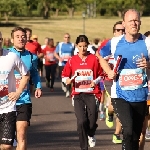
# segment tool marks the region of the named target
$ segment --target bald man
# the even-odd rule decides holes
[[[149,56],[150,50],[150,38],[147,38],[143,35],[139,33],[141,23],[140,16],[139,12],[133,9],[129,9],[124,13],[122,25],[124,26],[126,34],[121,36],[112,38],[111,43],[111,54],[114,55],[114,59],[117,60],[118,55],[122,55],[122,60],[118,71],[118,75],[113,82],[111,94],[111,99],[115,114],[116,114],[120,121],[122,125],[123,135],[122,150],[139,150],[139,141],[145,116],[146,108],[146,102],[148,94],[148,88],[147,83],[148,85],[147,73],[149,73],[150,63],[149,64],[150,54]]]

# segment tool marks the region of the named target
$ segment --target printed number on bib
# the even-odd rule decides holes
[[[89,92],[93,91],[93,88],[90,87],[90,85],[93,80],[93,71],[89,69],[79,69],[75,72],[78,72],[78,75],[75,79],[75,92]]]
[[[20,74],[15,74],[16,82],[16,91],[19,87],[21,78],[22,78]],[[27,89],[27,86],[24,88]]]
[[[144,75],[143,73],[144,73],[142,69],[123,69],[122,71],[121,69],[119,80],[119,84],[122,90],[134,90],[140,88],[141,88],[145,85],[143,83],[144,79]]]
[[[55,61],[54,54],[53,52],[46,52],[46,56],[49,61]]]
[[[68,60],[71,56],[71,54],[69,53],[62,53],[62,57],[63,61],[68,61]]]

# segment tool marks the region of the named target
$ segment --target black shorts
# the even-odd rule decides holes
[[[16,107],[17,111],[16,109],[17,113],[17,116],[16,121],[26,121],[30,123],[30,121],[32,113],[32,104],[31,103],[29,104],[25,104],[17,105]]]
[[[111,88],[113,84],[113,81],[107,81],[105,80],[104,82],[105,88],[107,91],[110,96],[111,94]]]
[[[15,139],[16,123],[16,112],[14,111],[12,112],[11,112],[0,114],[0,144],[13,145],[14,139]]]
[[[37,66],[38,70],[43,70],[43,61],[40,59],[38,59],[38,65]]]

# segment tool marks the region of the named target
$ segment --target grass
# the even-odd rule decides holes
[[[24,27],[28,27],[32,29],[34,34],[38,35],[40,44],[43,44],[44,40],[45,37],[49,37],[54,39],[55,42],[64,40],[63,39],[63,36],[65,32],[70,33],[72,42],[75,42],[76,37],[81,34],[83,34],[83,22],[82,18],[78,18],[80,17],[74,19],[64,18],[66,19],[61,18],[48,20],[31,20],[33,19],[27,20],[22,20],[12,21],[14,22],[20,26]],[[115,18],[106,18],[86,19],[85,22],[85,33],[88,37],[90,41],[94,39],[95,38],[102,38],[107,37],[105,38],[110,38],[113,36],[112,31],[113,24],[117,21],[122,20],[119,18],[113,17]],[[150,19],[149,17],[144,17],[140,20],[142,20],[142,23],[140,32],[143,33],[144,33],[150,29],[149,25]],[[0,31],[2,32],[4,38],[5,37],[10,37],[10,33],[13,28],[14,27],[0,27]]]

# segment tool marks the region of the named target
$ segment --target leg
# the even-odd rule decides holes
[[[57,68],[56,64],[52,64],[51,67],[51,83],[50,88],[53,89],[55,79],[56,71],[56,66]]]
[[[1,150],[12,150],[13,146],[12,147],[15,138],[16,122],[16,112],[8,112],[10,113],[5,113],[0,115],[0,124],[2,128],[1,129],[0,141],[1,145]]]
[[[32,104],[25,104],[17,106],[17,120],[16,125],[17,141],[17,150],[27,150],[27,128],[28,128],[31,117],[32,111]]]
[[[46,86],[49,87],[50,87],[50,73],[51,69],[49,65],[45,65],[46,78]]]
[[[132,147],[133,147],[133,143],[131,142],[133,142],[132,138],[133,134],[132,130],[133,128],[132,111],[132,109],[129,102],[125,101],[126,100],[119,98],[115,98],[117,99],[112,99],[112,104],[114,108],[114,111],[120,121],[122,125],[123,131],[123,135],[122,150],[133,150]]]
[[[142,102],[134,103],[130,103],[133,111],[132,110],[133,114],[133,148],[134,150],[138,150],[139,148],[139,141],[142,130],[143,124],[145,118],[146,110],[146,101]]]
[[[88,144],[87,129],[88,125],[87,124],[87,119],[85,109],[85,104],[82,98],[82,97],[81,93],[80,95],[75,95],[74,98],[74,107],[75,113],[77,120],[77,129],[79,136],[80,146],[81,150],[86,149],[84,150],[88,150]]]

